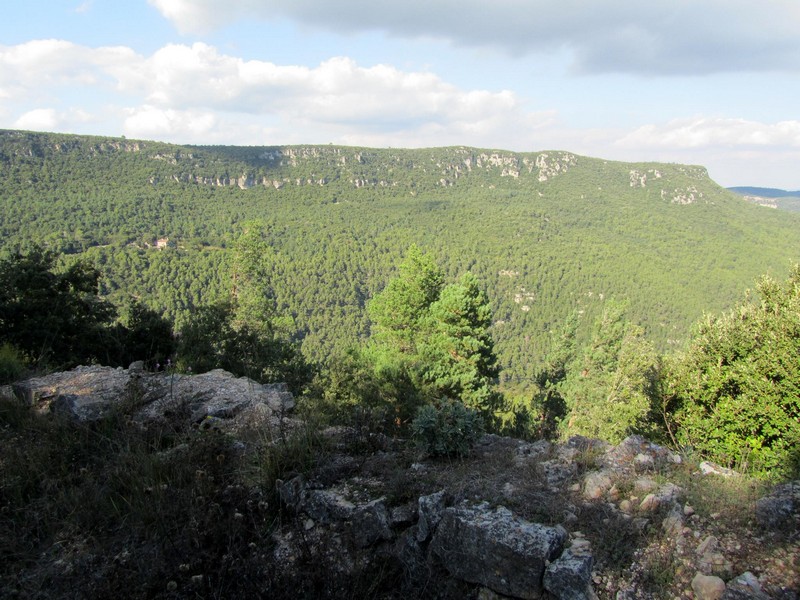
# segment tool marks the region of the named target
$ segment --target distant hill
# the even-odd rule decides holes
[[[742,196],[747,200],[756,204],[789,211],[794,212],[800,212],[800,191],[789,191],[780,189],[755,187],[740,186],[738,187],[732,187],[728,189]]]
[[[774,188],[750,187],[744,186],[726,188],[740,195],[748,195],[772,198],[795,197],[800,197],[800,191],[790,191]]]
[[[615,162],[558,151],[524,153],[463,147],[419,149],[378,149],[320,145],[245,147],[185,146],[120,138],[0,131],[0,251],[35,241],[96,264],[105,274],[103,293],[118,301],[132,294],[184,324],[195,306],[226,297],[231,286],[228,248],[248,220],[263,221],[274,253],[270,283],[279,309],[298,330],[306,355],[323,362],[369,333],[364,304],[385,285],[412,242],[434,255],[451,279],[471,269],[487,288],[494,312],[493,333],[506,380],[526,381],[550,344],[550,334],[573,310],[582,315],[584,335],[603,303],[610,298],[628,301],[630,317],[644,326],[650,339],[662,349],[680,346],[703,311],[719,311],[732,306],[763,272],[785,277],[791,262],[800,260],[800,215],[761,209],[713,182],[703,167],[671,164]]]

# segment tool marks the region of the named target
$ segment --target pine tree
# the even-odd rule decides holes
[[[368,305],[372,321],[372,336],[367,355],[375,366],[376,375],[394,402],[398,414],[409,415],[418,403],[435,401],[447,397],[490,416],[499,406],[500,396],[494,389],[498,368],[490,332],[492,314],[486,294],[481,290],[476,277],[469,272],[457,283],[443,287],[443,273],[431,257],[425,254],[417,246],[412,246],[400,268],[399,275]]]
[[[601,438],[616,444],[630,434],[642,431],[647,427],[655,394],[658,368],[657,357],[650,344],[643,340],[643,330],[625,320],[623,305],[610,301],[596,322],[591,341],[569,366],[567,376],[560,388],[568,412],[562,423],[562,431],[567,435],[582,435]]]
[[[410,356],[416,353],[417,345],[423,322],[431,305],[439,298],[443,283],[443,272],[430,256],[422,252],[415,244],[409,248],[406,259],[400,266],[398,276],[390,281],[384,290],[375,296],[368,306],[369,315],[372,321],[372,329],[371,336],[374,343],[392,354]]]
[[[419,344],[420,349],[422,380],[432,387],[435,395],[458,399],[468,407],[490,414],[498,408],[500,397],[493,387],[498,373],[497,363],[489,330],[492,316],[487,297],[480,288],[476,276],[467,272],[459,282],[444,288],[439,299],[431,305],[424,323],[424,333]]]

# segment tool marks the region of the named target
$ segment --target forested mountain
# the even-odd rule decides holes
[[[742,196],[749,201],[763,206],[796,212],[800,212],[800,191],[789,191],[780,189],[743,186],[733,187],[727,189]]]
[[[736,187],[727,188],[741,195],[751,195],[771,198],[794,197],[800,197],[800,191],[789,191],[781,189],[745,186],[736,186]]]
[[[669,164],[612,162],[559,151],[522,153],[461,147],[407,150],[320,146],[262,147],[198,147],[110,138],[0,130],[0,243],[5,250],[36,243],[95,264],[103,273],[103,293],[116,302],[131,294],[174,319],[178,325],[186,322],[193,308],[228,296],[231,286],[229,247],[248,221],[263,222],[272,251],[270,285],[280,313],[292,317],[307,356],[322,362],[369,333],[365,303],[384,287],[412,243],[435,256],[450,282],[471,270],[485,289],[493,309],[492,332],[504,380],[528,380],[550,344],[550,335],[573,311],[579,311],[584,333],[606,299],[628,301],[627,316],[645,327],[646,336],[662,349],[681,345],[701,313],[731,307],[760,274],[771,272],[781,279],[800,255],[800,216],[756,206],[711,181],[703,167]]]

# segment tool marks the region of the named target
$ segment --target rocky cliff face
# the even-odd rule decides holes
[[[140,164],[150,162],[152,167],[146,177],[151,186],[167,181],[212,187],[263,188],[278,190],[308,186],[327,188],[343,187],[360,189],[399,188],[415,193],[419,187],[451,187],[468,182],[491,188],[501,182],[515,181],[520,186],[540,189],[577,168],[589,166],[596,173],[599,165],[603,165],[604,177],[616,180],[608,184],[624,186],[628,177],[631,188],[649,188],[655,190],[658,197],[681,205],[705,200],[696,183],[712,184],[704,167],[679,165],[637,166],[627,170],[624,164],[583,157],[564,151],[529,152],[524,153],[473,148],[460,146],[417,150],[375,149],[326,145],[322,146],[243,147],[187,147],[153,142],[83,136],[34,134],[16,131],[0,131],[0,160],[16,158],[44,158],[50,155],[72,154],[76,157],[112,157],[116,154],[137,154]]]

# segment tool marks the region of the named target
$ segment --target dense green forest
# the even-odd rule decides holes
[[[521,153],[460,147],[411,150],[316,146],[274,147],[197,147],[113,138],[3,131],[0,135],[0,250],[8,252],[38,243],[74,262],[83,258],[100,270],[100,295],[120,306],[133,298],[183,327],[198,307],[229,299],[233,288],[231,247],[248,222],[259,221],[270,252],[266,274],[277,314],[283,317],[310,362],[324,363],[369,336],[368,300],[384,288],[412,243],[434,256],[449,284],[472,271],[489,298],[493,316],[491,330],[503,383],[524,385],[532,381],[567,315],[577,314],[577,338],[589,340],[592,324],[610,299],[627,303],[626,317],[643,328],[643,337],[661,351],[685,346],[692,325],[704,313],[727,309],[765,272],[782,278],[800,254],[800,216],[753,206],[711,181],[702,167],[671,164],[630,164],[590,158],[559,151]]]

